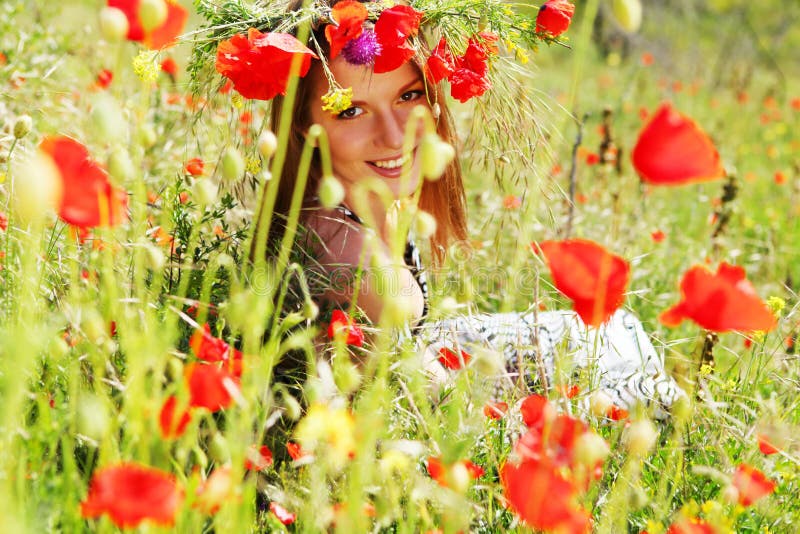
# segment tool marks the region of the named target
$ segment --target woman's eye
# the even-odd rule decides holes
[[[416,100],[424,95],[424,92],[421,90],[412,90],[406,92],[401,95],[400,100],[406,102],[412,101]]]
[[[355,117],[359,115],[364,112],[358,107],[351,107],[339,113],[337,117],[341,119],[350,119]]]

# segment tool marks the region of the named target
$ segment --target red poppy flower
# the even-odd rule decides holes
[[[85,146],[69,137],[58,136],[45,138],[40,145],[41,150],[50,156],[58,169],[62,183],[62,194],[59,215],[65,222],[83,228],[118,224],[126,218],[127,193],[113,188],[109,181],[106,171],[97,163],[91,159]]]
[[[572,399],[577,396],[580,392],[580,386],[575,384],[569,385],[564,384],[564,385],[559,386],[558,390],[568,399]]]
[[[451,96],[463,103],[473,97],[477,97],[481,96],[492,87],[491,82],[484,76],[468,69],[461,68],[456,70],[449,78],[451,86]]]
[[[547,398],[538,394],[532,394],[524,399],[520,406],[520,411],[525,425],[530,429],[535,429],[539,431],[543,428],[548,416],[549,403]]]
[[[665,534],[717,534],[716,529],[711,525],[700,519],[695,518],[690,520],[683,519],[671,525]]]
[[[215,469],[203,483],[198,487],[196,499],[194,505],[205,513],[210,514],[215,514],[225,502],[233,495],[234,483],[230,466],[223,466]]]
[[[430,83],[435,84],[444,79],[449,78],[455,69],[455,64],[453,56],[447,43],[443,36],[437,45],[434,49],[426,62],[425,69],[425,75]]]
[[[97,74],[96,81],[96,86],[103,89],[107,89],[112,82],[113,78],[113,73],[108,69],[103,69]]]
[[[204,324],[202,329],[197,328],[189,340],[190,347],[195,355],[202,360],[208,362],[225,361],[232,357],[241,359],[241,353],[235,349],[232,350],[228,343],[211,335],[209,324]]]
[[[178,401],[177,396],[170,396],[165,402],[162,407],[159,416],[159,423],[162,439],[173,439],[182,436],[191,420],[191,415],[188,409],[179,414],[175,414]]]
[[[170,76],[174,81],[177,77],[178,73],[178,64],[173,58],[169,57],[162,61],[160,66],[161,70]]]
[[[732,479],[732,484],[738,491],[739,496],[738,500],[741,505],[745,506],[749,506],[764,497],[772,493],[775,489],[777,484],[765,476],[762,472],[755,468],[746,464],[740,464],[736,469]]]
[[[628,263],[620,257],[612,254],[599,245],[591,241],[579,239],[561,241],[546,241],[538,244],[538,248],[542,251],[547,260],[554,283],[558,290],[573,301],[575,311],[587,325],[597,327],[607,320],[624,302],[624,295],[630,275],[630,269]]]
[[[628,410],[619,407],[615,405],[611,405],[607,411],[606,417],[614,421],[618,421],[626,419],[630,416]]]
[[[481,467],[468,460],[460,460],[448,466],[443,463],[440,457],[429,457],[426,465],[429,476],[433,479],[440,485],[444,487],[449,487],[448,478],[448,473],[454,464],[462,464],[467,471],[471,479],[476,480],[485,474],[485,470]]]
[[[290,525],[296,521],[296,515],[290,512],[285,508],[281,505],[275,502],[270,502],[270,511],[282,524],[286,525]]]
[[[192,158],[185,164],[185,169],[187,173],[193,176],[201,176],[204,171],[204,161],[200,158]]]
[[[586,156],[586,164],[590,166],[596,165],[596,164],[600,162],[600,158],[599,155],[593,152],[589,152]]]
[[[521,437],[515,445],[515,450],[519,456],[525,459],[536,459],[547,458],[557,467],[565,467],[572,466],[574,459],[574,449],[577,439],[588,430],[586,424],[571,416],[560,414],[555,417],[551,423],[540,426],[529,427],[529,431]]]
[[[659,319],[664,325],[672,327],[677,326],[685,319],[690,319],[703,328],[716,332],[739,331],[770,331],[776,326],[777,320],[762,300],[757,296],[753,287],[747,279],[743,268],[722,262],[715,274],[702,265],[695,265],[685,273],[680,284],[682,299],[679,303],[660,315]]]
[[[768,438],[760,434],[757,437],[759,450],[766,455],[773,455],[781,451],[771,443]]]
[[[251,445],[247,452],[244,466],[246,470],[256,471],[260,471],[264,470],[273,464],[273,455],[269,448],[265,444],[259,447],[255,445]]]
[[[656,230],[651,233],[651,238],[654,243],[659,243],[663,242],[666,236],[666,235],[663,231],[659,230]]]
[[[376,56],[373,71],[377,73],[383,73],[395,70],[411,59],[415,54],[415,49],[408,42],[408,38],[417,35],[423,13],[415,10],[409,6],[403,5],[396,5],[382,11],[374,27],[375,36],[381,48],[380,53]]]
[[[238,390],[238,384],[236,378],[225,370],[213,365],[191,363],[186,368],[186,374],[190,397],[190,406],[206,408],[213,412],[226,408],[233,402],[232,392]]]
[[[308,455],[302,448],[298,443],[292,442],[291,441],[286,443],[287,451],[292,460],[296,461]]]
[[[565,0],[548,0],[545,4],[540,7],[537,16],[536,33],[546,33],[555,38],[565,32],[569,27],[575,8],[573,4]]]
[[[329,339],[333,340],[340,336],[345,337],[345,343],[351,345],[359,347],[363,346],[364,340],[364,334],[360,326],[353,321],[344,311],[337,309],[332,312],[331,321],[328,328],[328,335]]]
[[[483,411],[484,415],[488,418],[496,420],[502,419],[508,411],[508,404],[504,402],[487,402],[484,406]]]
[[[367,19],[368,13],[366,7],[360,2],[356,0],[345,0],[335,4],[331,11],[331,16],[337,25],[332,24],[328,24],[325,29],[325,35],[330,45],[330,60],[335,59],[338,55],[343,47],[351,40],[359,37],[363,30],[363,23]]]
[[[188,18],[188,11],[178,3],[173,0],[166,0],[167,10],[167,17],[161,25],[149,31],[145,31],[139,17],[139,8],[140,0],[108,0],[107,5],[121,10],[127,18],[129,26],[127,38],[132,41],[141,42],[151,49],[158,49],[173,45],[176,38],[181,32]]]
[[[724,172],[719,155],[711,140],[694,121],[673,109],[669,103],[665,103],[656,112],[641,132],[632,153],[633,164],[643,181],[658,185],[677,185],[714,180],[723,176]]]
[[[1,212],[0,213],[0,230],[5,231],[7,230],[8,224],[8,219],[5,213]]]
[[[310,67],[311,59],[318,57],[293,36],[285,33],[269,33],[263,34],[254,28],[249,28],[247,36],[235,35],[231,39],[222,41],[217,47],[216,71],[233,81],[234,87],[243,97],[264,100],[269,100],[280,94],[285,94],[293,58],[297,55],[302,56],[298,76],[302,77],[306,75]]]
[[[535,529],[574,533],[590,532],[589,514],[575,506],[576,487],[546,461],[528,460],[516,465],[507,462],[501,469],[500,475],[505,497],[512,510],[524,521]]]
[[[123,463],[98,469],[93,475],[87,497],[81,504],[81,513],[84,518],[95,518],[107,513],[113,523],[120,528],[134,528],[144,521],[149,520],[155,523],[168,526],[174,524],[174,519],[183,499],[183,492],[173,476],[157,469],[134,463]]]
[[[444,347],[439,350],[439,355],[438,360],[442,365],[448,369],[455,370],[460,369],[468,364],[472,356],[463,350],[460,351],[460,356],[454,351]]]

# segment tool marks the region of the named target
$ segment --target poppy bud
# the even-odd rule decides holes
[[[121,110],[113,98],[104,95],[97,98],[93,103],[90,116],[99,136],[104,140],[111,141],[120,140],[128,127],[123,118]]]
[[[227,463],[230,459],[230,455],[228,443],[224,436],[219,432],[214,432],[208,445],[208,452],[211,459],[219,463]]]
[[[148,242],[145,246],[146,258],[148,267],[153,271],[158,271],[162,269],[166,260],[162,251],[158,247]]]
[[[345,195],[345,191],[344,187],[338,179],[331,175],[326,175],[321,178],[318,190],[318,196],[323,207],[330,208],[334,208],[339,205],[344,199]]]
[[[310,300],[306,300],[303,306],[302,314],[306,319],[313,320],[318,316],[319,312],[319,308],[314,301]]]
[[[77,431],[81,434],[95,441],[101,441],[109,427],[109,419],[107,409],[101,400],[93,395],[86,395],[79,399],[77,408],[76,421]]]
[[[277,139],[274,133],[270,130],[266,130],[259,136],[258,143],[258,150],[261,155],[266,158],[271,158],[274,154],[277,148]]]
[[[20,139],[24,137],[31,131],[32,127],[32,118],[28,115],[21,115],[16,119],[13,129],[13,134],[16,139]]]
[[[139,20],[145,32],[149,32],[158,28],[166,22],[168,15],[168,7],[165,0],[139,0],[138,14]]]
[[[420,152],[421,170],[424,177],[431,180],[438,180],[444,173],[447,167],[455,156],[455,150],[452,145],[441,140],[438,135],[434,133],[423,135],[419,148]]]
[[[216,200],[217,188],[209,179],[202,178],[196,181],[193,190],[193,196],[197,201],[199,205],[204,206],[212,203]]]
[[[148,124],[145,124],[140,126],[137,132],[137,137],[139,141],[143,148],[148,149],[155,145],[157,139],[157,135],[155,131],[152,126]]]
[[[284,393],[282,396],[282,404],[290,420],[295,421],[299,419],[302,415],[302,408],[300,404],[292,395],[288,393]]]
[[[612,5],[612,9],[615,17],[622,29],[629,33],[635,33],[640,29],[642,21],[642,6],[640,0],[613,0]]]
[[[626,430],[625,437],[625,443],[630,453],[635,456],[646,456],[655,444],[659,434],[657,429],[653,423],[646,419],[643,419],[632,422]]]
[[[15,173],[15,182],[13,203],[15,207],[14,211],[22,220],[29,221],[39,220],[50,211],[55,209],[60,202],[62,191],[62,184],[59,171],[55,166],[52,159],[40,153],[23,162],[21,166]]]
[[[437,226],[437,221],[433,215],[423,210],[419,210],[415,220],[415,229],[418,236],[423,239],[428,239],[436,232]]]
[[[200,467],[201,470],[205,470],[208,465],[208,457],[198,445],[191,449],[193,459],[193,463]]]
[[[244,173],[246,167],[245,162],[239,151],[233,147],[227,147],[223,154],[221,161],[223,180],[232,181],[240,179]]]
[[[124,183],[132,180],[134,176],[135,170],[132,162],[127,151],[121,148],[116,148],[110,155],[107,162],[107,165],[109,173],[119,183]]]
[[[450,466],[446,476],[448,485],[451,489],[459,493],[464,493],[470,488],[471,476],[464,462],[459,461]]]
[[[605,417],[609,410],[613,406],[613,402],[609,395],[603,391],[598,390],[591,394],[589,401],[591,413],[598,417]]]
[[[129,29],[129,24],[124,12],[117,8],[111,7],[105,7],[100,10],[99,19],[101,33],[105,39],[111,42],[116,42],[124,40],[127,36]]]
[[[576,440],[574,450],[575,458],[584,465],[592,467],[599,461],[603,461],[609,455],[610,449],[608,444],[601,436],[594,432],[589,431],[584,433]]]
[[[182,361],[177,358],[171,357],[167,362],[165,373],[166,377],[173,381],[180,380],[184,375],[184,369]]]

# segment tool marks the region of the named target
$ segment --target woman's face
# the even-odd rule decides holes
[[[377,178],[384,182],[397,198],[411,194],[418,184],[420,173],[416,147],[419,137],[415,140],[411,153],[404,156],[403,149],[406,122],[413,108],[418,105],[428,106],[424,82],[417,67],[410,62],[389,73],[375,74],[369,66],[353,66],[340,56],[330,62],[331,73],[342,88],[352,87],[352,106],[338,115],[322,110],[321,98],[329,89],[327,81],[318,69],[311,93],[311,121],[322,126],[328,134],[334,174],[343,184],[348,191],[358,182],[366,178]],[[405,179],[407,186],[404,191],[400,191],[402,168],[407,158],[413,158],[410,177]]]

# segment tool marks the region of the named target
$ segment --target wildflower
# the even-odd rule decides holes
[[[8,218],[6,214],[2,212],[0,212],[0,230],[4,231],[5,232],[7,230],[8,226]]]
[[[458,354],[452,350],[442,346],[438,353],[439,355],[438,360],[442,365],[448,369],[455,370],[460,369],[468,364],[471,358],[471,355],[461,349]]]
[[[275,502],[270,502],[269,508],[271,513],[284,525],[290,525],[296,521],[296,515],[290,512],[285,508],[281,505]]]
[[[487,402],[484,406],[483,410],[483,414],[488,418],[496,420],[502,419],[508,411],[508,404],[504,402]]]
[[[377,39],[375,32],[371,29],[364,29],[359,37],[351,40],[345,45],[342,51],[343,57],[350,63],[354,65],[370,65],[374,63],[375,59],[381,52],[382,48]]]
[[[300,444],[291,441],[286,444],[287,451],[289,455],[292,459],[296,461],[309,455],[301,448]]]
[[[573,301],[575,311],[587,325],[597,327],[607,320],[624,302],[624,295],[630,275],[630,267],[624,259],[609,252],[599,245],[591,241],[578,239],[559,241],[546,241],[534,246],[534,250],[541,250],[547,261],[555,285],[557,290]]]
[[[512,194],[510,194],[503,198],[503,207],[507,209],[512,210],[520,208],[522,204],[521,198]]]
[[[325,35],[330,45],[330,60],[335,59],[346,44],[354,39],[358,38],[362,34],[364,21],[367,19],[368,13],[366,7],[361,3],[356,0],[345,0],[335,4],[331,11],[331,17],[335,22],[335,24],[328,24],[325,28]]]
[[[245,167],[247,172],[252,174],[256,174],[260,171],[262,167],[262,163],[260,157],[256,156],[251,156],[246,158],[245,163]]]
[[[676,185],[713,180],[723,176],[724,172],[719,155],[711,140],[694,121],[673,109],[667,102],[660,107],[640,133],[632,154],[633,165],[643,181],[658,185]]]
[[[672,327],[677,326],[685,319],[690,319],[703,328],[716,332],[724,332],[735,330],[750,332],[758,330],[769,331],[776,326],[777,320],[766,305],[757,296],[753,287],[747,279],[743,268],[722,262],[714,274],[703,265],[696,265],[685,273],[680,284],[682,298],[680,302],[660,315],[659,319],[664,325]]]
[[[132,64],[134,72],[144,83],[152,83],[156,81],[160,68],[155,59],[158,52],[143,50],[133,58]]]
[[[200,158],[192,158],[188,160],[185,166],[185,171],[192,176],[199,176],[203,175],[204,171],[204,161]]]
[[[165,0],[166,10],[166,16],[160,17],[156,21],[146,20],[148,16],[143,17],[140,8],[143,0],[108,0],[107,7],[116,8],[122,11],[127,19],[128,23],[127,39],[132,41],[141,42],[150,49],[159,49],[173,45],[177,36],[182,32],[189,15],[188,11],[175,0]]]
[[[161,71],[164,72],[174,81],[177,79],[178,71],[178,66],[176,61],[172,58],[168,57],[161,62],[160,67]]]
[[[354,457],[356,448],[355,433],[355,422],[349,411],[343,407],[334,408],[326,404],[315,403],[308,410],[305,417],[301,420],[297,427],[296,434],[304,449],[318,452],[323,451],[334,467],[341,467],[350,459]]]
[[[740,464],[736,469],[732,479],[732,485],[738,492],[738,503],[746,507],[751,505],[763,497],[772,493],[776,487],[776,483],[768,479],[762,472],[755,468],[746,464]]]
[[[442,37],[437,45],[432,51],[426,62],[425,69],[425,75],[431,84],[435,84],[444,79],[449,78],[455,70],[455,61],[448,45],[444,37]]]
[[[40,145],[40,149],[51,158],[58,170],[63,192],[60,203],[59,216],[67,223],[83,228],[112,225],[122,222],[126,217],[127,194],[123,191],[115,188],[110,184],[106,171],[97,163],[91,159],[85,146],[70,138],[63,136],[45,138]]]
[[[318,57],[293,36],[285,33],[269,33],[263,34],[254,28],[249,28],[247,35],[235,35],[230,39],[222,41],[217,48],[216,71],[231,80],[235,89],[245,98],[269,100],[280,94],[285,94],[293,57],[299,54],[302,58],[298,74],[301,78],[306,75],[310,67],[311,59]]]
[[[107,514],[113,523],[120,528],[134,528],[144,521],[149,520],[161,525],[169,526],[174,524],[175,516],[183,499],[183,493],[173,476],[157,469],[134,463],[122,463],[99,468],[93,475],[87,497],[81,504],[81,513],[83,517],[94,518]]]
[[[779,171],[776,171],[773,178],[775,183],[775,184],[780,185],[784,184],[786,181],[786,176],[783,172]]]
[[[587,165],[591,166],[595,165],[600,162],[600,156],[597,154],[593,152],[589,152],[586,156],[585,160]]]
[[[485,470],[479,466],[468,460],[459,460],[451,464],[444,464],[441,458],[432,456],[427,459],[426,466],[429,476],[436,481],[439,485],[453,489],[462,492],[466,490],[469,483],[469,479],[476,480],[485,474]]]
[[[666,236],[664,232],[660,230],[656,230],[651,233],[651,238],[654,243],[659,243],[663,242]]]
[[[177,438],[183,435],[191,419],[191,415],[189,411],[185,410],[180,413],[176,413],[176,409],[178,402],[178,398],[173,395],[166,400],[161,409],[159,415],[159,423],[162,439],[172,439]]]
[[[251,445],[247,452],[244,466],[246,470],[257,471],[262,471],[269,467],[273,464],[273,455],[269,448],[265,444],[259,447],[255,445]]]
[[[103,69],[97,74],[95,82],[95,86],[102,89],[106,89],[111,85],[113,78],[113,72],[107,69]]]
[[[761,452],[766,455],[771,455],[780,452],[780,450],[772,444],[766,436],[759,434],[757,437],[758,447]]]
[[[672,524],[667,531],[666,534],[718,534],[715,528],[701,519],[693,518],[691,519],[682,519]]]
[[[545,4],[540,7],[537,16],[536,32],[548,34],[553,37],[557,37],[566,31],[569,27],[575,8],[573,4],[565,0],[548,0]]]
[[[408,38],[415,36],[418,32],[423,13],[405,5],[396,5],[382,11],[374,27],[375,36],[380,47],[380,52],[375,58],[373,71],[377,74],[393,71],[409,61],[416,53],[414,48],[408,42]]]
[[[212,336],[210,332],[210,328],[208,324],[204,324],[202,328],[197,328],[192,335],[189,342],[190,347],[197,358],[207,362],[212,362],[225,361],[231,358],[241,360],[243,357],[240,351],[233,349],[223,340]]]
[[[520,405],[520,411],[525,425],[530,429],[534,429],[541,430],[548,420],[552,420],[554,414],[550,408],[547,398],[538,394],[532,394],[524,399]]]
[[[190,406],[206,408],[212,412],[215,412],[228,407],[233,401],[232,393],[238,392],[238,384],[236,378],[226,370],[213,365],[192,363],[187,366],[185,373],[190,395]]]
[[[346,344],[359,347],[363,346],[364,340],[364,334],[360,326],[353,321],[346,313],[338,309],[333,311],[330,323],[328,329],[328,337],[332,340],[343,337]]]
[[[323,104],[321,109],[336,115],[348,109],[352,106],[352,99],[353,91],[350,87],[345,89],[343,88],[337,87],[331,89],[324,95],[321,98]]]

